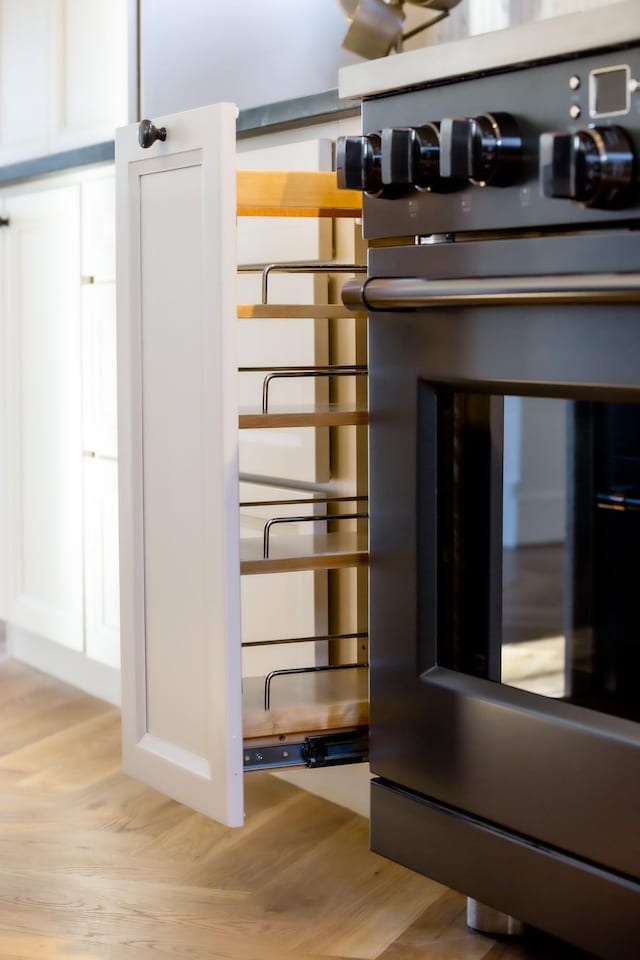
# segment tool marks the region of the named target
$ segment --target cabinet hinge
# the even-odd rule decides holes
[[[329,734],[322,733],[308,736],[301,740],[264,744],[265,745],[245,744],[244,751],[244,771],[271,769],[290,766],[304,766],[314,768],[366,761],[368,757],[368,727],[361,727],[355,729]]]

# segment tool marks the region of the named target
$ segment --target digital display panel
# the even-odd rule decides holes
[[[591,83],[590,88],[590,114],[594,117],[617,115],[627,113],[629,109],[629,86],[630,74],[629,67],[625,65],[593,71],[590,76]]]

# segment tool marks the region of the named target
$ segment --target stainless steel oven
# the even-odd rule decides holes
[[[450,48],[451,65],[467,50],[476,69],[364,99],[363,136],[342,141],[337,164],[343,184],[365,190],[365,233],[371,240],[367,280],[348,283],[343,297],[369,310],[370,454],[370,609],[372,813],[371,848],[508,914],[612,960],[640,956],[640,232],[640,93],[640,21],[631,42],[628,19],[618,40],[573,51],[570,35],[552,56],[542,47],[534,57],[523,33],[504,36],[500,67],[481,63],[472,41]],[[518,43],[527,47],[526,63],[518,59]]]

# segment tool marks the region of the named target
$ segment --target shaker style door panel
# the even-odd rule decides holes
[[[60,66],[60,80],[57,107],[55,149],[64,149],[112,138],[114,128],[127,121],[127,26],[128,0],[59,0],[58,47],[55,60]]]
[[[0,163],[9,163],[44,153],[52,131],[54,120],[51,109],[51,92],[57,89],[57,79],[53,67],[53,53],[55,42],[57,5],[48,0],[0,0]]]
[[[7,394],[9,518],[10,571],[8,619],[18,626],[76,650],[83,649],[81,385],[80,348],[80,274],[79,189],[72,185],[7,195],[5,210],[10,223],[5,232],[4,307],[7,320]]]
[[[106,170],[85,175],[82,184],[82,274],[86,281],[92,283],[115,280],[115,254],[116,250],[115,227],[115,177],[113,169],[110,165]]]
[[[82,363],[83,385],[83,451],[116,459],[117,455],[116,345],[116,323],[115,282],[82,285]]]
[[[118,289],[118,360],[123,758],[125,771],[184,803],[231,826],[243,821],[238,483],[238,427],[235,286],[236,243],[235,106],[220,104],[154,120],[167,130],[166,140],[143,150],[138,143],[136,125],[116,132]]]
[[[92,659],[115,668],[120,667],[118,531],[117,461],[91,456],[84,459],[84,578],[85,600],[85,653]]]
[[[128,0],[0,0],[0,163],[10,163],[112,139],[115,127],[126,121],[128,92]]]
[[[7,456],[8,452],[7,431],[7,380],[8,362],[6,345],[7,339],[7,322],[6,313],[0,301],[0,621],[7,619],[7,585],[8,567],[7,528],[9,507],[7,482],[8,478],[8,467]],[[0,229],[0,290],[4,290],[4,269],[5,231]],[[0,216],[5,217],[4,209],[0,208]]]

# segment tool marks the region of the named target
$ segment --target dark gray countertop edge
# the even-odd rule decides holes
[[[311,95],[265,105],[240,111],[236,126],[238,140],[264,132],[273,132],[307,125],[311,122],[316,123],[360,115],[360,102],[340,100],[336,88]]]
[[[307,125],[359,115],[360,105],[356,102],[340,101],[337,90],[329,90],[315,94],[247,109],[240,111],[236,126],[238,139],[244,139],[257,134],[295,128]],[[0,167],[0,185],[6,185],[96,163],[113,161],[115,153],[114,141],[107,141],[58,153],[48,155]]]
[[[0,167],[0,185],[5,185],[83,166],[103,162],[113,161],[115,153],[114,141],[104,142],[44,156]]]

